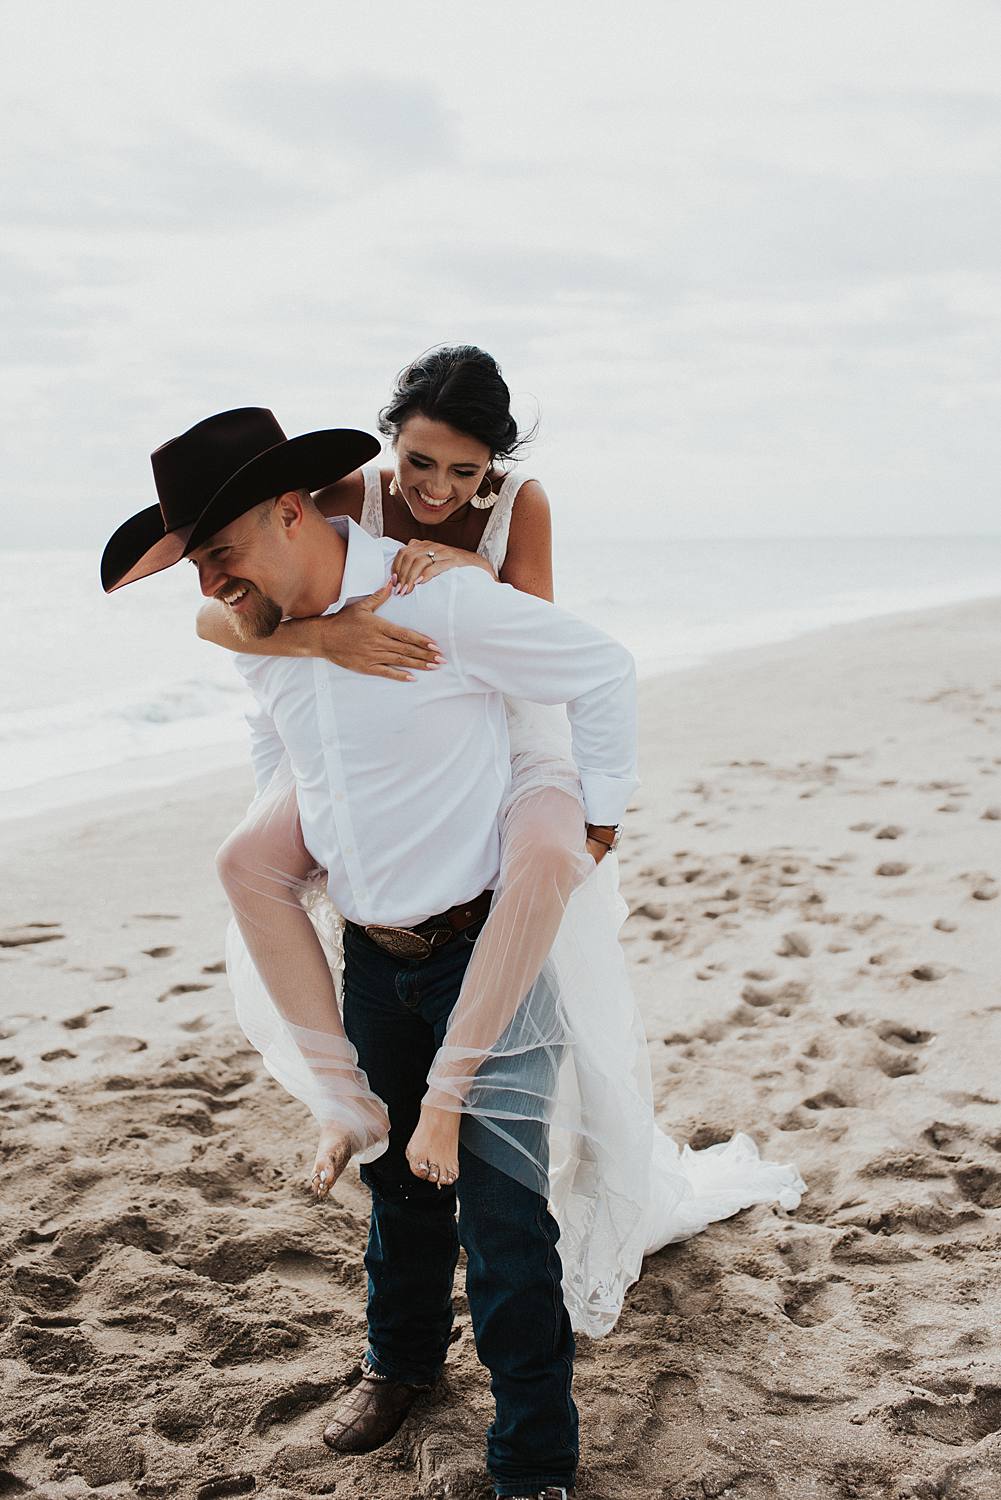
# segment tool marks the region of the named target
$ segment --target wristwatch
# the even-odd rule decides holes
[[[602,844],[610,851],[616,850],[620,843],[622,831],[621,825],[599,825],[589,823],[585,824],[586,832],[586,838]]]

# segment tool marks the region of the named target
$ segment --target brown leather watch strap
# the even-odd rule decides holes
[[[618,825],[598,825],[586,823],[586,838],[602,844],[610,850],[615,847],[620,829]]]

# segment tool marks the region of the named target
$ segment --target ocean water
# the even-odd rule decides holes
[[[5,587],[0,596],[0,818],[107,792],[126,784],[154,784],[242,760],[246,743],[245,689],[225,653],[196,639],[193,621],[200,598],[192,569],[180,566],[107,598],[99,588],[96,551],[3,551]],[[829,624],[1001,593],[1001,537],[676,540],[608,536],[560,540],[556,595],[562,604],[620,637],[635,654],[641,677],[692,665],[721,652],[790,637]]]

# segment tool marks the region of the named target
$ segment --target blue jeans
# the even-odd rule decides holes
[[[487,1466],[499,1495],[529,1494],[550,1485],[572,1487],[578,1455],[578,1419],[571,1393],[574,1341],[562,1294],[562,1269],[557,1248],[559,1231],[543,1196],[498,1169],[465,1144],[478,1123],[464,1118],[460,1134],[458,1184],[441,1190],[412,1175],[404,1151],[416,1126],[430,1066],[445,1033],[478,932],[479,923],[421,962],[394,958],[350,925],[345,932],[344,1023],[373,1089],[387,1104],[391,1126],[388,1152],[360,1172],[373,1197],[367,1252],[369,1359],[376,1371],[395,1380],[421,1385],[435,1381],[443,1369],[452,1321],[452,1287],[460,1242],[467,1255],[466,1288],[478,1357],[490,1372],[497,1413],[487,1433]],[[546,1127],[525,1121],[526,1143],[537,1158]]]

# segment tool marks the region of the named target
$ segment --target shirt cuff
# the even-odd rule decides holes
[[[623,821],[629,800],[640,784],[636,777],[621,778],[599,773],[581,772],[581,779],[586,821],[599,825],[620,825]]]

